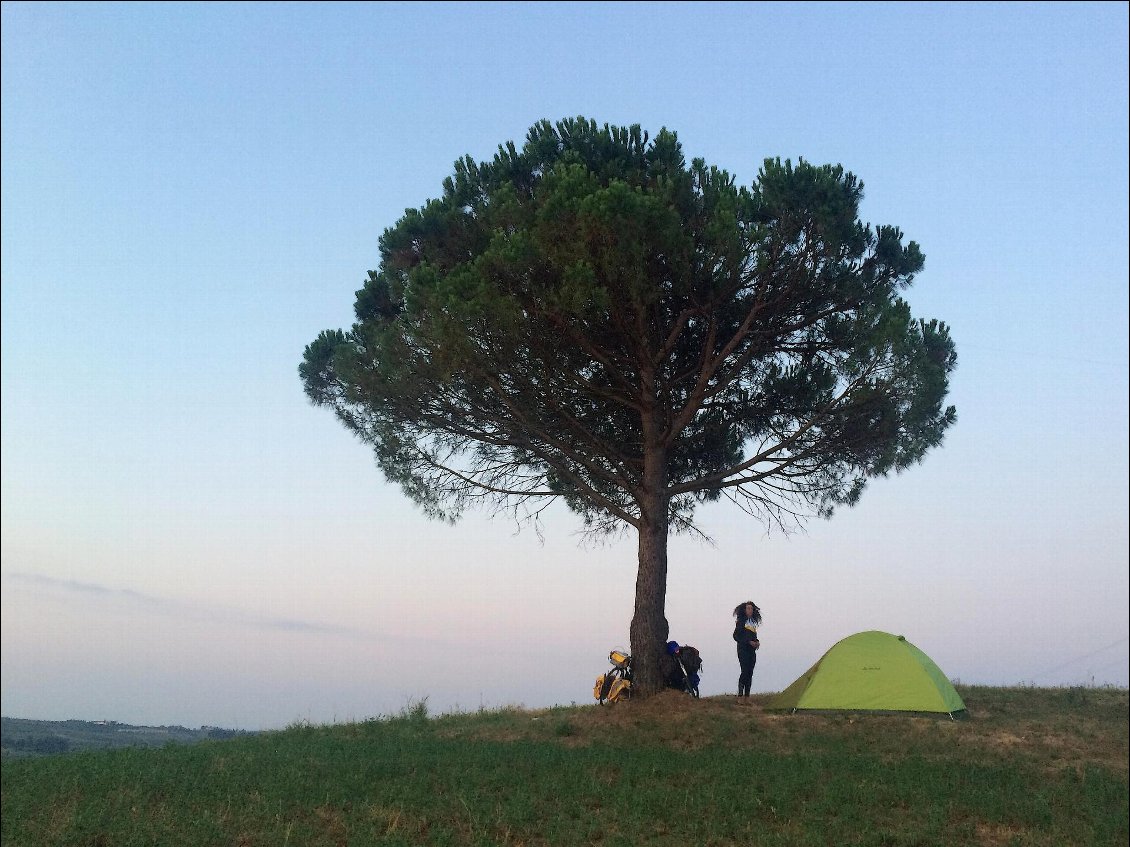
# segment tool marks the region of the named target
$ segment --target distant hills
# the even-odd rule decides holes
[[[33,757],[88,750],[130,747],[160,747],[170,744],[189,744],[211,739],[226,739],[255,734],[251,731],[235,730],[206,726],[195,729],[178,726],[137,726],[110,721],[85,721],[81,720],[49,721],[2,717],[0,721],[0,745],[3,757]]]

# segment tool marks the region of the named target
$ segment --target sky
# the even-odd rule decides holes
[[[539,120],[572,117],[677,132],[685,150],[751,184],[766,157],[841,164],[864,180],[863,221],[896,225],[926,253],[926,267],[906,294],[915,315],[949,323],[959,356],[950,391],[959,420],[921,465],[871,484],[858,505],[784,535],[721,503],[697,513],[711,544],[682,535],[671,540],[667,608],[672,639],[700,648],[704,696],[737,691],[731,609],[752,598],[764,614],[754,692],[781,691],[841,638],[870,629],[902,634],[963,685],[1128,686],[1128,6],[1124,3],[724,3],[50,4],[2,3],[2,236],[0,712],[9,717],[259,729],[365,720],[425,702],[430,712],[587,704],[612,647],[627,647],[636,569],[634,539],[584,540],[579,518],[553,503],[538,532],[476,511],[454,526],[428,520],[376,467],[368,448],[305,398],[296,368],[319,331],[351,325],[354,293],[379,261],[377,238],[405,212],[438,195],[457,158],[487,159]]]

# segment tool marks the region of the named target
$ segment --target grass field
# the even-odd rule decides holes
[[[695,700],[673,691],[645,701],[531,711],[515,709],[430,717],[423,701],[392,717],[334,726],[295,726],[283,731],[188,746],[91,752],[2,763],[2,845],[66,845],[70,847],[350,845],[871,845],[1126,845],[1128,837],[1128,692],[1121,689],[958,688],[971,713],[968,720],[889,716],[772,714],[762,710],[767,696],[739,705],[730,697]]]

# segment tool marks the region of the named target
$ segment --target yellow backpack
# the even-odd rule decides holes
[[[600,703],[621,701],[629,698],[631,685],[630,656],[625,650],[612,650],[609,655],[609,659],[613,666],[612,670],[597,677],[594,685],[593,696]]]

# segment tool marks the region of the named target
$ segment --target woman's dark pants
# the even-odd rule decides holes
[[[756,662],[756,651],[750,647],[745,647],[739,646],[737,652],[741,671],[738,683],[738,696],[749,696],[753,672]]]

